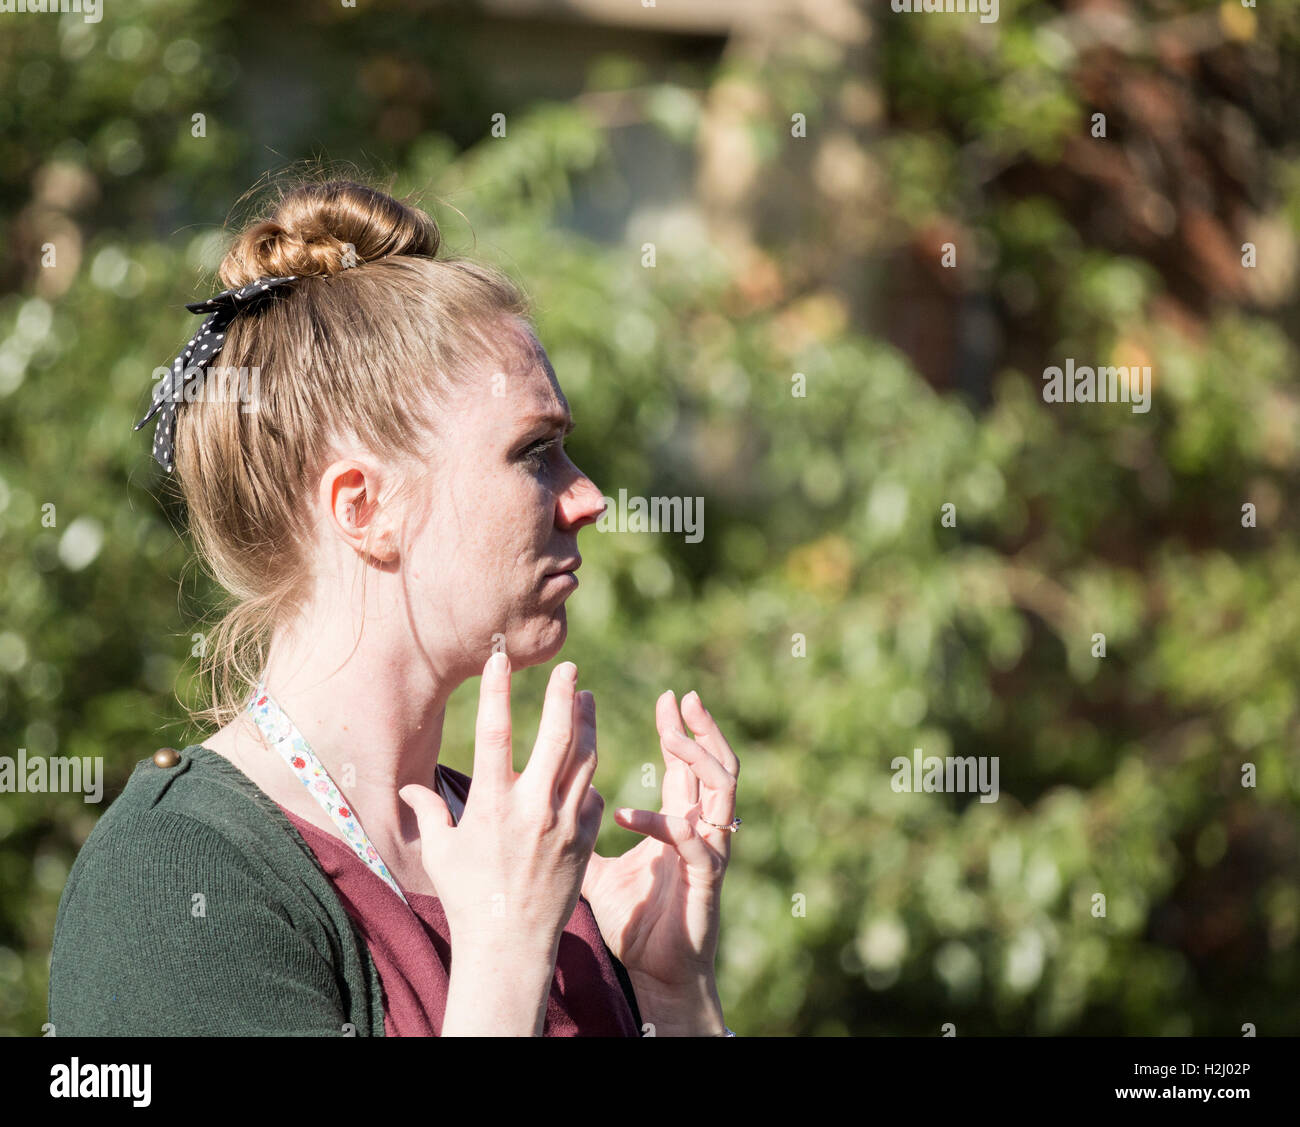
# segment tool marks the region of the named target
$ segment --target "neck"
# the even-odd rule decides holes
[[[411,782],[434,788],[447,699],[464,677],[448,676],[431,667],[427,654],[371,651],[364,642],[349,641],[345,650],[331,640],[330,630],[300,634],[301,641],[279,634],[273,640],[263,682],[265,689],[294,724],[348,801],[374,845],[384,854],[386,845],[400,846],[418,839],[418,826],[410,808],[398,798],[398,790]],[[246,721],[261,743],[251,717]]]

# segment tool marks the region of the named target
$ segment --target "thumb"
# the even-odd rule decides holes
[[[439,794],[430,788],[417,784],[409,784],[399,789],[399,798],[411,807],[416,816],[422,838],[427,836],[431,838],[443,828],[454,828],[454,822],[445,802]]]

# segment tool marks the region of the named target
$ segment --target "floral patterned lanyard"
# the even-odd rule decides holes
[[[248,710],[270,746],[279,753],[310,793],[327,812],[358,856],[372,871],[388,884],[404,903],[409,903],[326,770],[311,750],[310,746],[292,721],[269,695],[264,684],[260,682],[248,703]]]

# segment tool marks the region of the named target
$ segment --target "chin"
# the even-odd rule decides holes
[[[567,638],[567,619],[563,605],[554,611],[540,628],[530,633],[529,639],[512,644],[507,638],[506,650],[510,657],[512,666],[516,669],[545,663],[557,656],[562,649]]]

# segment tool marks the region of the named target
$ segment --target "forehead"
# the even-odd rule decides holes
[[[462,423],[498,432],[505,426],[513,434],[548,419],[564,420],[570,417],[570,407],[544,348],[530,329],[522,325],[515,330],[517,344],[487,366],[463,402]]]
[[[500,397],[512,403],[522,418],[558,414],[568,418],[570,414],[569,404],[560,387],[558,377],[543,346],[529,326],[520,324],[522,355],[513,366],[513,371],[505,371],[505,394]]]

